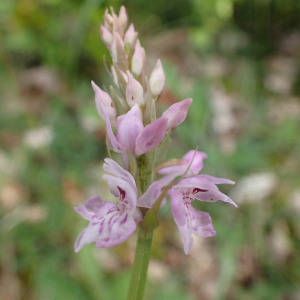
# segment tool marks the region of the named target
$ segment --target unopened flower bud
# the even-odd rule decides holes
[[[118,54],[117,48],[118,46],[122,48],[122,49],[119,50],[124,52],[124,42],[121,37],[117,32],[115,32],[113,37],[113,41],[111,47],[111,55],[113,59],[117,62],[118,62],[118,57],[117,52]],[[117,41],[118,38],[118,43]]]
[[[119,18],[120,24],[124,30],[126,28],[128,21],[128,15],[126,10],[124,6],[121,6],[119,13]]]
[[[100,28],[100,36],[103,42],[109,51],[110,49],[111,51],[111,47],[113,40],[113,36],[111,32],[104,26],[101,25]]]
[[[114,66],[111,66],[111,68],[113,80],[117,87],[120,88],[118,80],[118,77],[115,69]],[[126,83],[128,83],[128,79],[127,74],[126,74],[122,71],[120,70],[121,73]]]
[[[165,80],[165,76],[162,65],[162,64],[159,58],[150,76],[149,84],[153,96],[159,96],[161,93],[163,89]]]
[[[132,23],[128,28],[128,29],[125,34],[124,38],[124,42],[127,43],[129,43],[131,45],[135,37],[136,33],[134,27],[134,26]]]
[[[132,107],[136,104],[138,104],[140,106],[144,104],[143,95],[143,89],[141,85],[138,81],[133,78],[132,74],[128,71],[127,70],[128,83],[126,89],[126,96],[127,102],[130,107]]]
[[[112,28],[113,24],[114,21],[112,16],[108,13],[108,9],[105,10],[104,19],[104,23],[105,27],[109,28],[108,29]]]
[[[101,105],[102,102],[105,106],[105,107],[107,110],[110,120],[111,123],[113,127],[116,127],[117,121],[116,123],[116,118],[117,112],[116,108],[111,98],[108,93],[107,93],[102,90],[92,81],[91,83],[94,91],[95,93],[95,98],[96,106],[98,113],[103,120],[104,120],[104,116]]]
[[[132,58],[131,70],[134,75],[139,76],[142,72],[142,70],[144,62],[144,57],[142,48],[139,40],[138,40],[135,47],[135,51]]]

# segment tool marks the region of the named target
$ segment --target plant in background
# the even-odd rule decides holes
[[[108,174],[102,177],[107,182],[111,193],[119,199],[116,204],[103,200],[98,196],[93,196],[74,210],[90,222],[88,226],[81,232],[75,243],[76,253],[86,244],[94,242],[98,248],[115,246],[128,238],[138,228],[138,235],[134,265],[127,300],[143,299],[153,233],[159,223],[158,214],[160,207],[166,204],[166,197],[170,196],[172,215],[182,236],[184,244],[184,250],[186,254],[190,253],[193,243],[192,233],[201,237],[209,237],[215,235],[211,218],[208,213],[196,210],[191,203],[196,199],[209,202],[215,202],[219,200],[236,205],[230,198],[219,191],[216,184],[235,184],[231,180],[204,175],[197,175],[203,167],[203,161],[206,157],[205,153],[191,150],[181,159],[174,159],[163,162],[170,142],[170,136],[177,126],[185,120],[192,99],[186,99],[169,107],[160,117],[156,117],[156,105],[164,86],[165,76],[161,61],[158,60],[148,79],[145,49],[141,45],[132,23],[127,29],[128,15],[123,5],[117,16],[112,8],[110,13],[106,9],[104,17],[104,24],[100,28],[100,35],[112,58],[112,64],[109,73],[115,84],[115,88],[110,87],[111,96],[92,82],[97,110],[101,118],[105,121],[107,134],[107,147],[110,155],[110,150],[120,153],[123,167],[110,158],[106,158],[103,168]],[[164,176],[158,179],[159,174]]]

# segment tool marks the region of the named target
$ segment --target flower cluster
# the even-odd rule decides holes
[[[139,40],[132,23],[127,29],[128,15],[123,5],[117,15],[111,8],[111,15],[106,9],[104,17],[104,24],[100,28],[100,35],[112,58],[112,64],[109,73],[115,85],[110,87],[111,96],[92,82],[97,110],[100,116],[105,122],[107,134],[107,145],[109,149],[121,154],[123,168],[111,159],[106,158],[103,168],[107,173],[103,178],[108,184],[111,193],[119,199],[116,204],[102,200],[99,196],[93,196],[87,200],[85,204],[75,207],[75,211],[90,222],[88,226],[82,231],[75,243],[76,253],[87,243],[95,242],[97,247],[111,247],[124,241],[135,231],[137,226],[144,218],[140,208],[145,208],[143,212],[151,208],[164,189],[168,188],[168,196],[170,197],[172,214],[184,241],[184,250],[187,255],[190,251],[193,243],[191,233],[201,237],[207,237],[215,235],[211,219],[208,213],[195,210],[191,204],[196,199],[203,201],[215,202],[219,200],[236,205],[230,198],[219,191],[216,184],[235,184],[231,180],[205,175],[197,175],[203,167],[203,161],[206,157],[205,153],[197,151],[190,151],[181,160],[171,160],[158,164],[164,157],[172,131],[185,120],[192,99],[186,99],[169,107],[160,117],[156,118],[156,104],[163,89],[165,80],[165,76],[160,59],[156,64],[148,79],[145,51]],[[153,181],[159,174],[164,175],[159,180]],[[161,205],[167,203],[164,198]],[[179,177],[178,181],[174,180]]]

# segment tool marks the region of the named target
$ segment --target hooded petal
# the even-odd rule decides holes
[[[136,144],[134,154],[137,157],[143,154],[152,150],[164,139],[167,126],[167,119],[163,117],[161,117],[154,122],[146,126],[141,133],[137,136],[136,140]]]
[[[98,113],[103,120],[104,118],[104,114],[102,108],[101,103],[103,103],[106,109],[109,116],[110,121],[113,127],[116,127],[116,119],[117,111],[115,106],[109,94],[103,91],[92,81],[92,86],[95,93],[95,100],[96,106]]]
[[[101,105],[104,117],[104,122],[105,120],[107,134],[110,148],[116,152],[124,152],[125,150],[124,146],[121,145],[116,139],[114,135],[112,130],[110,121],[108,113],[103,103],[101,103]]]
[[[117,135],[117,140],[121,145],[125,147],[126,150],[134,151],[137,136],[143,131],[144,127],[142,121],[142,114],[140,109],[138,105],[136,103],[127,113],[119,117],[118,116]]]
[[[79,207],[74,207],[74,210],[81,215],[85,219],[90,221],[95,218],[102,214],[102,215],[107,214],[105,213],[115,205],[111,202],[103,201],[99,196],[95,195],[91,197],[85,202],[86,203],[78,206]]]
[[[136,206],[137,198],[137,194],[135,189],[133,189],[131,185],[126,181],[122,179],[118,178],[114,176],[105,174],[104,176],[103,174],[103,179],[108,183],[110,191],[114,196],[126,198],[128,200],[129,200],[128,206],[132,208]],[[121,193],[125,193],[122,196]]]
[[[144,194],[138,199],[137,204],[138,207],[142,207],[151,208],[154,203],[158,198],[162,192],[162,189],[175,179],[176,176],[177,178],[177,174],[171,174],[169,175],[164,177],[152,183]],[[165,203],[162,202],[162,207]]]
[[[129,172],[125,170],[117,163],[113,160],[109,158],[104,159],[105,163],[103,165],[103,170],[104,170],[109,173],[129,183],[129,184],[136,193],[137,195],[137,189],[135,181],[133,177]]]
[[[187,115],[188,109],[191,104],[192,100],[191,98],[187,99],[186,99],[178,103],[176,103],[169,107],[162,115],[168,119],[168,122],[167,129],[170,129],[176,127],[185,120],[185,119]]]

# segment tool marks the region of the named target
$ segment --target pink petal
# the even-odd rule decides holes
[[[231,185],[235,184],[235,182],[228,179],[223,178],[219,178],[208,175],[202,174],[198,175],[198,176],[206,180],[215,184],[231,184]]]
[[[200,192],[196,194],[195,193],[195,198],[202,201],[211,202],[215,202],[220,201],[227,202],[231,204],[236,207],[237,207],[236,203],[230,198],[226,195],[221,192],[217,189],[213,189],[215,190],[210,190],[206,192]]]
[[[186,255],[189,254],[192,248],[193,244],[193,239],[191,235],[191,232],[187,224],[187,222],[185,225],[181,226],[177,224],[178,228],[179,231],[183,239],[184,245],[184,251]]]
[[[141,212],[138,208],[135,208],[134,212],[133,213],[133,218],[138,225],[143,219],[143,216]]]
[[[128,238],[134,232],[136,228],[136,224],[132,216],[133,212],[132,210],[127,210],[121,211],[114,205],[109,211],[102,215],[92,220],[89,224],[80,234],[75,243],[75,252],[78,252],[84,245],[92,242],[96,242],[96,246],[101,248],[104,247],[111,247],[116,245],[122,242]]]
[[[100,196],[95,195],[91,197],[85,202],[86,203],[78,206],[79,207],[74,207],[74,210],[87,220],[91,221],[92,219],[96,217],[100,214],[105,214],[108,210],[114,206],[114,204],[106,201],[101,200]]]
[[[178,226],[184,226],[184,225],[187,221],[187,214],[185,213],[183,197],[181,193],[177,192],[175,188],[173,188],[175,187],[171,188],[169,192],[170,198],[171,207],[172,213],[174,220]]]
[[[88,227],[87,227],[82,230],[80,234],[77,238],[74,245],[74,249],[76,253],[80,251],[85,244],[88,244],[96,241],[98,237],[98,231],[99,233],[98,226],[94,226],[91,224],[92,222],[89,223]]]
[[[124,146],[126,150],[134,151],[137,136],[143,131],[144,127],[142,121],[142,114],[140,109],[138,105],[136,103],[128,112],[120,117],[118,117],[117,134],[116,138],[119,143],[123,146]]]
[[[131,236],[136,229],[136,223],[133,218],[129,213],[125,211],[124,213],[119,212],[114,215],[105,217],[105,221],[99,231],[100,231],[99,237],[96,241],[96,246],[100,248],[111,247],[119,244],[124,241],[130,236]]]
[[[196,153],[195,154],[195,150],[191,150],[181,159],[187,163],[184,164],[176,165],[164,168],[159,170],[158,173],[161,174],[170,174],[174,172],[178,172],[180,174],[178,175],[183,175],[186,171],[192,160],[192,163],[188,171],[185,176],[186,177],[194,176],[195,175],[199,173],[199,172],[203,167],[203,160],[207,157],[205,153],[203,152],[196,151]]]
[[[163,188],[173,181],[178,175],[176,174],[171,174],[169,175],[164,177],[152,183],[144,194],[138,199],[137,204],[138,207],[142,207],[151,208],[154,203],[158,198],[162,192]],[[166,203],[161,203],[164,204]]]
[[[217,186],[210,182],[200,177],[198,176],[200,175],[198,175],[191,177],[182,179],[180,182],[178,182],[176,186],[173,187],[175,188],[197,188],[203,190],[218,190]]]
[[[129,208],[136,207],[137,197],[136,187],[135,190],[128,182],[124,180],[111,175],[105,175],[107,174],[103,175],[103,179],[108,183],[110,191],[114,196],[119,197],[120,197],[120,189],[125,192],[125,198],[130,201],[129,202],[127,206]]]
[[[114,135],[112,130],[110,121],[109,116],[105,107],[103,103],[101,103],[102,111],[103,111],[104,119],[106,126],[107,133],[108,139],[110,146],[110,148],[116,152],[120,152],[118,153],[125,151],[125,149],[116,139]]]
[[[185,120],[185,119],[187,115],[188,109],[191,104],[192,100],[191,98],[187,99],[186,99],[178,103],[173,104],[170,108],[165,111],[162,115],[168,119],[168,122],[167,129],[170,129],[176,127]]]
[[[136,145],[134,155],[138,157],[142,154],[143,154],[152,150],[164,139],[167,126],[167,119],[163,117],[161,117],[154,122],[150,124],[147,125],[143,130],[137,137],[136,141]]]
[[[209,213],[198,211],[191,205],[189,205],[189,211],[190,215],[189,219],[191,232],[200,237],[204,238],[214,236],[216,233],[213,227],[212,221],[210,216]]]
[[[103,170],[129,183],[131,187],[136,193],[137,195],[137,190],[135,181],[133,177],[129,172],[125,170],[117,163],[113,160],[109,158],[104,159],[105,163],[103,165]]]
[[[186,177],[197,175],[202,169],[203,167],[203,160],[208,157],[207,156],[204,152],[194,151],[196,150],[192,150],[188,152],[182,159],[187,162],[187,166],[192,162],[192,163],[188,172],[186,175]]]

